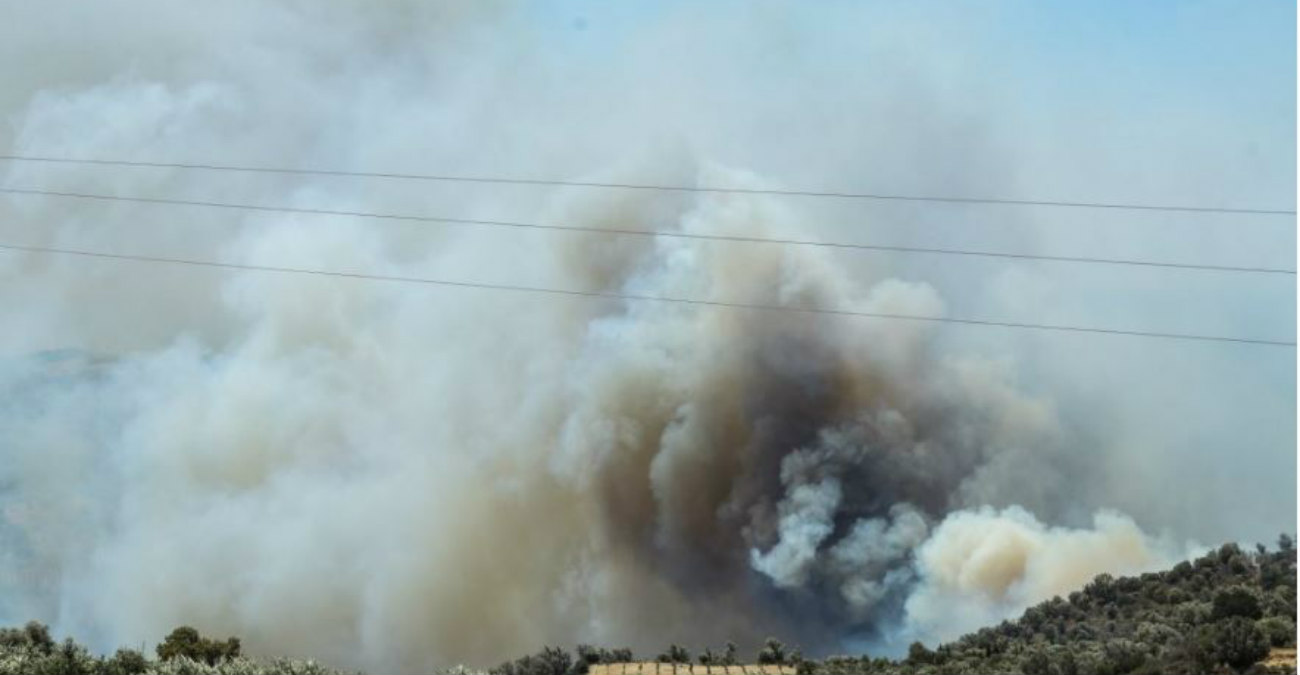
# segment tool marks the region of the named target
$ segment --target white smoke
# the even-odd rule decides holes
[[[950,514],[934,531],[932,537],[915,551],[920,582],[905,604],[908,631],[929,641],[947,640],[1020,613],[1033,604],[1080,589],[1098,574],[1130,575],[1166,567],[1198,552],[1193,548],[1146,536],[1129,517],[1106,511],[1097,511],[1089,528],[1048,527],[1024,509],[1014,506],[999,510],[987,507]]]
[[[890,507],[889,519],[877,518],[857,521],[848,535],[829,551],[831,564],[842,579],[841,592],[845,600],[859,616],[863,615],[892,592],[907,590],[907,584],[913,580],[913,571],[907,566],[899,565],[899,561],[908,561],[913,552],[925,539],[928,533],[925,518],[911,504],[901,503]]]
[[[418,672],[458,660],[487,665],[551,643],[625,644],[647,654],[669,643],[751,645],[775,633],[815,653],[841,649],[846,641],[898,633],[939,639],[1083,583],[1091,573],[1146,570],[1182,553],[1137,528],[1173,528],[1180,537],[1207,536],[1123,470],[1150,469],[1163,454],[1110,441],[1106,419],[1079,391],[1058,406],[1055,382],[1019,348],[972,349],[931,324],[189,268],[3,252],[0,259],[0,622],[40,619],[103,648],[154,641],[179,624],[241,637],[252,652],[308,656],[343,666]],[[589,42],[568,25],[539,29],[528,6],[512,3],[236,2],[193,8],[159,0],[80,2],[13,3],[0,34],[0,57],[21,67],[0,94],[0,141],[9,153],[398,171],[578,177],[607,182],[781,187],[773,172],[807,185],[890,184],[914,192],[999,192],[994,160],[935,173],[936,157],[986,157],[993,152],[934,81],[943,39],[890,12],[818,19],[818,26],[868,26],[872,45],[912,65],[865,88],[855,104],[892,124],[864,125],[799,67],[775,70],[747,32],[799,42],[779,15],[671,12],[662,21],[588,22]],[[730,302],[942,317],[968,288],[939,285],[945,271],[803,247],[519,231],[11,196],[0,200],[0,241],[125,253]],[[825,224],[838,207],[753,195],[513,187],[7,163],[0,184],[11,187],[758,237],[854,239],[918,223],[908,211],[852,213],[850,229]],[[1117,501],[1136,517],[1097,515]],[[76,36],[76,49],[48,35]]]
[[[833,516],[841,498],[841,489],[838,481],[828,479],[816,485],[800,485],[792,489],[779,506],[778,543],[763,555],[752,549],[751,554],[753,567],[771,578],[778,587],[786,588],[801,586],[806,582],[812,565],[816,560],[817,547],[833,532]]]

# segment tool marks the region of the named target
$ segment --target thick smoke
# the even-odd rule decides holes
[[[0,260],[0,621],[40,619],[106,647],[155,640],[180,623],[242,638],[251,650],[385,670],[419,671],[460,660],[487,665],[551,643],[627,644],[646,654],[671,642],[752,645],[774,633],[817,653],[952,637],[1079,586],[1096,573],[1148,570],[1187,555],[1182,539],[1202,538],[1164,504],[1126,516],[1105,508],[1142,503],[1116,474],[1152,460],[1113,440],[1103,409],[1058,406],[1049,379],[1005,349],[957,349],[938,324],[642,301],[578,298],[4,253]],[[781,187],[767,169],[808,159],[772,131],[790,111],[747,82],[754,53],[731,63],[709,44],[746,45],[744,26],[781,38],[784,23],[760,12],[734,33],[732,16],[625,17],[594,43],[558,51],[529,9],[494,2],[472,11],[428,3],[239,3],[178,13],[172,2],[128,2],[14,7],[47,33],[93,34],[82,55],[24,70],[3,93],[6,147],[17,153],[420,171],[451,166],[457,173],[580,176],[607,182]],[[779,306],[945,317],[949,304],[925,273],[899,273],[890,259],[850,257],[808,247],[440,227],[344,218],[150,207],[17,196],[0,201],[0,234],[6,242],[310,268]],[[9,164],[6,186],[772,238],[826,236],[821,207],[769,196],[341,181],[327,178]],[[924,62],[894,85],[889,117],[927,130],[888,162],[809,135],[798,138],[832,157],[807,179],[838,177],[863,162],[906,179],[931,142],[983,151],[979,133],[928,108]],[[4,36],[7,61],[37,63],[49,49],[18,33]],[[985,184],[989,172],[953,170],[931,188]],[[718,100],[754,114],[716,117],[688,103]],[[864,19],[886,45],[899,16]],[[586,65],[616,47],[618,75]],[[776,69],[771,80],[799,87],[803,73]]]
[[[987,616],[982,578],[953,590],[952,572],[933,559],[982,536],[967,523],[982,494],[1051,510],[1069,502],[1060,427],[1050,404],[1018,394],[1005,371],[983,361],[948,358],[933,348],[927,325],[649,303],[553,306],[551,302],[240,275],[224,283],[219,304],[250,321],[243,338],[219,350],[184,339],[160,350],[93,363],[78,355],[13,365],[17,405],[4,417],[10,457],[8,502],[25,515],[8,523],[26,543],[11,593],[28,601],[20,609],[123,639],[145,639],[183,621],[246,636],[252,645],[342,658],[359,645],[364,662],[417,668],[438,659],[491,660],[548,640],[589,639],[651,647],[665,639],[755,642],[767,633],[785,633],[822,652],[850,637],[907,629],[900,608],[925,610],[935,594],[956,593]],[[860,289],[820,252],[769,246],[711,246],[664,238],[627,253],[620,267],[563,249],[538,251],[563,260],[567,283],[602,276],[607,288],[643,294],[934,316],[945,309],[926,284],[889,280]],[[683,203],[677,230],[784,236],[797,225],[764,198],[701,196]],[[993,580],[1025,587],[1009,599],[995,587],[995,608],[1013,608],[1061,590],[1022,565]],[[1013,510],[973,527],[1015,526],[1018,546],[1051,546]],[[1097,545],[1072,580],[1133,565]],[[1024,474],[1053,487],[1059,503],[1021,482]],[[537,328],[524,337],[509,327],[522,319]]]
[[[1190,552],[1146,537],[1128,517],[1105,511],[1095,513],[1091,529],[1048,528],[1019,506],[1000,511],[986,507],[951,514],[916,552],[916,566],[922,582],[906,601],[908,626],[917,634],[944,638],[964,633],[1015,615],[1042,599],[1077,591],[1099,573],[1132,574],[1166,566]]]

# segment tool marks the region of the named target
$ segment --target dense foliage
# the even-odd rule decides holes
[[[135,650],[119,649],[113,656],[96,656],[70,639],[58,644],[51,636],[47,627],[34,621],[23,627],[0,629],[0,675],[337,675],[337,671],[331,670],[313,662],[283,659],[259,660],[240,656],[239,641],[234,638],[219,641],[202,637],[193,628],[181,627],[174,631],[157,648],[160,659],[154,660]]]
[[[1194,561],[1183,562],[1166,571],[1119,579],[1103,574],[1067,598],[1058,597],[1028,609],[1019,620],[986,628],[933,650],[915,642],[901,661],[866,655],[807,660],[770,638],[756,656],[743,662],[795,664],[799,672],[829,675],[921,675],[955,673],[1025,673],[1035,675],[1121,675],[1126,674],[1267,672],[1258,663],[1275,647],[1294,647],[1296,638],[1296,553],[1292,539],[1283,535],[1275,552],[1261,546],[1249,553],[1230,543]],[[589,664],[611,661],[571,659],[563,649],[549,648],[541,654],[514,661],[491,671],[497,675],[581,675]],[[738,663],[733,644],[722,658],[707,648],[697,659],[703,664]],[[690,663],[689,651],[674,644],[655,660],[663,662]]]
[[[1118,675],[1126,673],[1225,673],[1246,671],[1268,655],[1271,647],[1294,647],[1296,636],[1296,553],[1292,539],[1283,535],[1275,552],[1261,546],[1249,553],[1230,543],[1196,560],[1177,564],[1171,570],[1118,579],[1104,574],[1067,598],[1058,597],[1028,609],[1019,620],[987,628],[932,650],[915,643],[904,661],[841,656],[817,663],[812,670],[818,673],[1031,673],[1037,675]]]
[[[1028,609],[1017,621],[986,628],[934,649],[915,642],[901,661],[864,655],[807,660],[775,639],[768,639],[752,662],[794,665],[800,673],[830,675],[921,675],[955,673],[1023,673],[1035,675],[1121,675],[1125,674],[1269,672],[1260,662],[1274,648],[1296,646],[1296,553],[1292,539],[1283,535],[1275,552],[1260,546],[1249,553],[1230,543],[1196,560],[1180,563],[1167,571],[1119,579],[1103,574],[1066,598],[1057,597]],[[70,639],[57,643],[44,625],[33,622],[21,628],[0,629],[0,675],[235,675],[331,675],[336,672],[309,661],[257,660],[241,656],[239,639],[212,640],[185,626],[174,630],[157,648],[157,661],[133,650],[121,649],[111,656],[95,656]],[[636,661],[630,649],[606,649],[580,645],[574,653],[554,646],[491,669],[492,675],[583,675],[595,664]],[[734,643],[718,653],[706,648],[694,660],[686,647],[672,645],[655,659],[661,662],[735,665],[752,660],[739,658]],[[470,673],[461,667],[447,672]],[[1293,665],[1278,672],[1295,672]]]
[[[212,665],[240,656],[241,646],[238,638],[231,637],[224,641],[220,641],[202,637],[193,627],[183,626],[176,629],[166,637],[156,650],[160,660],[166,661],[182,657]]]

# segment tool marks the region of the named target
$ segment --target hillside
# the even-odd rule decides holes
[[[932,650],[916,642],[902,661],[862,655],[811,660],[771,639],[754,659],[760,664],[825,675],[862,674],[1030,673],[1036,675],[1106,675],[1172,673],[1296,673],[1296,553],[1292,539],[1284,535],[1273,552],[1260,546],[1250,553],[1230,543],[1196,560],[1180,563],[1169,570],[1120,579],[1101,574],[1081,590],[1031,607],[1017,620],[989,627]],[[32,623],[22,628],[0,629],[0,675],[39,673],[47,675],[210,674],[253,673],[311,675],[337,672],[310,661],[258,660],[242,656],[238,639],[209,640],[188,627],[177,629],[158,647],[156,660],[133,650],[120,650],[112,657],[96,657],[70,639],[58,644],[43,625]],[[574,654],[556,647],[492,668],[492,675],[580,675],[590,672],[633,672],[626,668],[593,666],[637,661],[630,650],[579,646]],[[696,656],[674,644],[653,660],[662,664],[658,672],[749,672],[733,645],[717,653],[709,649]],[[634,672],[649,672],[648,664],[640,664]],[[472,673],[460,668],[448,672]]]
[[[1123,578],[1100,575],[1079,591],[1031,607],[1017,620],[989,627],[933,649],[914,643],[905,659],[895,660],[864,655],[805,661],[771,640],[758,657],[760,663],[780,662],[794,664],[800,673],[907,675],[975,673],[1027,673],[1035,675],[1108,675],[1170,673],[1296,672],[1296,553],[1292,539],[1283,535],[1275,552],[1260,546],[1250,553],[1230,543],[1196,560],[1177,564],[1170,570]],[[530,657],[494,669],[499,675],[561,675],[561,663]],[[686,651],[674,645],[660,660],[686,660]],[[702,663],[720,663],[710,651],[698,660]],[[581,665],[568,667],[568,673],[582,672]],[[736,664],[732,657],[720,662]]]
[[[1116,579],[1104,574],[1067,598],[1055,598],[1027,610],[1019,620],[983,629],[931,651],[916,643],[902,662],[863,658],[831,658],[805,670],[820,673],[1026,673],[1043,674],[1202,673],[1243,671],[1268,656],[1271,648],[1295,647],[1296,554],[1292,540],[1284,535],[1273,553],[1261,547],[1249,553],[1230,543],[1192,562],[1183,562],[1166,571]],[[1294,659],[1280,672],[1296,672]]]

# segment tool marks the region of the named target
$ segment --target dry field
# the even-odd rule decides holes
[[[646,662],[636,663],[602,664],[591,666],[590,675],[795,675],[795,667],[786,665],[733,665],[729,666],[717,665],[699,665]]]
[[[1297,652],[1296,648],[1275,648],[1269,654],[1261,663],[1263,665],[1271,669],[1285,669],[1295,673],[1297,666]]]

